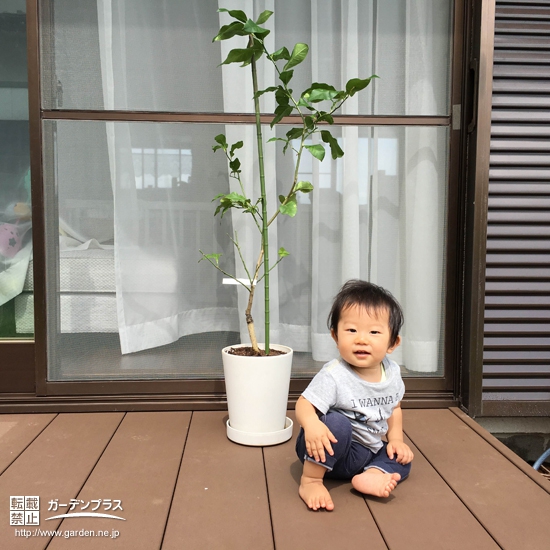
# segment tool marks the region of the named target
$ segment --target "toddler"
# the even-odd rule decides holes
[[[302,427],[296,443],[297,454],[304,465],[298,493],[310,509],[334,509],[334,504],[323,482],[323,478],[350,479],[353,487],[359,492],[380,497],[388,497],[392,490],[409,475],[413,453],[403,439],[401,402],[405,390],[398,365],[387,357],[400,343],[399,332],[403,323],[403,315],[400,305],[388,291],[376,285],[360,280],[351,280],[344,285],[336,297],[328,319],[331,334],[338,347],[340,358],[328,362],[313,379],[296,403],[296,417]]]

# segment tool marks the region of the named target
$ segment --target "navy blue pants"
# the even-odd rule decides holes
[[[386,449],[387,444],[383,441],[383,447],[376,453],[357,442],[352,440],[352,427],[348,418],[337,412],[329,412],[325,415],[321,415],[320,419],[329,429],[337,439],[338,443],[331,443],[334,452],[332,456],[325,452],[325,462],[317,462],[307,454],[303,429],[301,429],[296,442],[296,451],[299,458],[302,463],[306,460],[319,464],[328,470],[324,478],[341,479],[349,479],[369,468],[376,468],[387,473],[397,473],[401,475],[401,482],[408,477],[411,467],[411,463],[404,465],[397,462],[394,454],[393,460],[388,457]]]

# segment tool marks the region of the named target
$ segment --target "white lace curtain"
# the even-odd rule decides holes
[[[304,162],[304,178],[310,178],[317,190],[301,202],[296,219],[282,219],[272,231],[272,258],[281,245],[291,253],[272,274],[272,342],[286,343],[298,351],[312,352],[314,360],[329,360],[336,352],[325,324],[331,301],[343,282],[350,278],[368,279],[391,290],[403,304],[406,320],[403,343],[393,357],[412,371],[434,372],[439,368],[442,336],[447,130],[433,127],[349,127],[334,129],[346,153],[342,161]],[[222,8],[241,9],[256,16],[267,8],[275,11],[274,30],[267,38],[270,50],[302,40],[310,44],[310,57],[304,64],[305,75],[296,79],[295,90],[304,89],[310,81],[324,81],[342,87],[350,77],[378,74],[381,78],[368,91],[346,103],[344,114],[442,115],[448,113],[449,2],[442,0],[364,2],[360,1],[298,0],[235,1],[218,3]],[[182,239],[174,205],[168,208],[170,233],[151,247],[138,238],[143,219],[132,155],[137,135],[128,124],[107,123],[107,143],[114,200],[117,301],[122,353],[127,353],[165,344],[191,333],[240,329],[242,340],[248,339],[243,318],[239,320],[233,293],[238,292],[239,313],[246,297],[239,289],[221,287],[221,277],[207,274],[196,256],[182,255]],[[181,50],[174,50],[174,40],[188,29],[174,27],[173,16],[179,2],[126,2],[122,0],[98,0],[99,37],[103,98],[105,109],[135,109],[140,97],[149,93],[150,108],[166,110],[171,100],[176,105],[179,91],[156,88],[156,74],[183,71],[185,84],[191,90],[195,73],[186,69]],[[220,68],[224,112],[251,112],[251,83],[247,71],[233,65]],[[279,189],[285,190],[294,159],[285,158],[272,142],[266,147],[267,181],[270,204],[276,204]],[[228,142],[245,141],[247,152],[242,153],[243,177],[251,190],[257,170],[252,153],[254,142],[252,126],[225,125]],[[209,174],[208,162],[193,158],[193,178],[207,180],[215,192],[201,197],[203,205],[229,185],[227,175]],[[256,253],[254,229],[247,226],[241,213],[232,216],[232,230],[237,231],[246,257],[253,258]],[[206,49],[212,37],[188,56],[216,65],[236,43],[222,42],[221,53],[213,44]],[[126,65],[130,56],[139,57],[148,90],[137,90]],[[199,291],[222,297],[218,303],[193,302],[189,295],[197,278],[203,282]],[[274,71],[266,65],[260,72],[260,87],[275,84]],[[148,138],[161,144],[159,125],[151,125]],[[196,2],[195,11],[216,9],[215,2]],[[195,137],[207,151],[213,145],[196,129]],[[273,100],[264,95],[264,111],[273,111]],[[262,338],[261,315],[255,314]],[[194,39],[202,31],[188,28]],[[226,14],[220,14],[218,23],[226,23]],[[158,59],[159,43],[166,57]],[[265,139],[275,134],[266,127]],[[129,9],[133,26],[127,24]],[[260,290],[255,303],[263,301]],[[214,234],[206,241],[220,240]]]

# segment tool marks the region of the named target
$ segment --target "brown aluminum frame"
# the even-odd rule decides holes
[[[470,416],[474,417],[482,414],[483,347],[487,226],[490,145],[491,127],[493,54],[496,0],[484,0],[480,3],[472,0],[469,6],[469,34],[472,38],[472,42],[469,46],[470,67],[474,69],[473,87],[477,93],[472,109],[468,134],[464,136],[467,164],[465,168],[467,173],[465,236],[465,270],[464,279],[465,293],[463,327],[464,349],[461,378],[461,401]]]
[[[47,381],[46,295],[45,268],[45,227],[42,150],[42,120],[91,120],[114,121],[252,123],[254,115],[242,114],[201,114],[153,112],[42,110],[40,87],[40,46],[38,0],[27,0],[30,125],[31,137],[31,165],[33,196],[33,220],[35,291],[35,308],[36,396],[3,395],[0,410],[110,410],[209,409],[225,407],[223,380],[176,380],[56,382]],[[446,126],[450,128],[447,254],[444,376],[440,377],[407,378],[407,395],[406,406],[441,407],[457,405],[457,381],[461,351],[461,305],[464,299],[461,278],[464,256],[461,244],[463,236],[463,210],[455,208],[463,194],[461,184],[461,133],[450,116],[433,117],[351,116],[337,116],[335,124],[346,125],[383,126],[396,125]],[[465,0],[455,0],[454,6],[450,106],[463,104],[463,76],[462,72],[465,23]],[[293,379],[291,383],[290,401],[291,405],[309,382],[304,379]],[[292,124],[294,117],[288,117],[282,122]],[[264,121],[269,122],[272,118],[265,114]]]
[[[32,339],[17,338],[0,340],[1,359],[0,364],[0,392],[35,393],[35,356],[36,344]],[[29,33],[27,31],[28,84],[30,149],[31,178],[40,173],[40,167],[33,163],[38,157],[32,152],[40,149],[40,143],[35,140],[40,138],[40,134],[35,132],[41,121],[35,116],[33,121],[31,113],[37,101],[36,91],[39,84],[38,79],[38,73],[32,71],[29,65],[29,59],[33,57],[33,50],[32,41],[28,40]],[[27,0],[27,29],[36,24],[36,18],[32,14],[37,10],[31,10],[29,18],[29,0]],[[32,213],[33,217],[39,216],[40,200],[38,199],[35,205],[33,200]],[[36,187],[36,182],[32,182],[33,194]],[[37,223],[33,218],[33,232]],[[33,135],[35,139],[33,144]]]

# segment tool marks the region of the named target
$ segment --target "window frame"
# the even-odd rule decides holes
[[[120,396],[133,405],[150,401],[150,394],[156,394],[163,407],[218,408],[223,406],[223,380],[178,380],[53,382],[47,381],[46,286],[45,234],[52,221],[45,219],[43,181],[43,139],[42,122],[47,120],[128,121],[158,122],[246,124],[254,123],[254,115],[239,113],[216,114],[114,111],[41,110],[40,54],[40,20],[49,15],[50,4],[45,3],[46,13],[39,14],[39,0],[27,0],[29,87],[29,119],[31,139],[31,172],[32,176],[35,289],[35,377],[37,395],[55,397],[80,395],[82,400],[89,403],[99,396],[113,402]],[[443,376],[408,377],[406,402],[418,406],[449,406],[458,404],[457,395],[459,367],[461,358],[463,285],[462,274],[464,262],[464,254],[462,245],[464,226],[462,153],[462,132],[464,115],[460,108],[463,102],[463,62],[465,14],[465,0],[455,0],[452,30],[450,103],[452,112],[445,116],[385,116],[341,115],[334,117],[337,125],[392,126],[444,126],[450,129],[449,153],[446,251],[445,346]],[[308,379],[292,379],[290,401],[294,401],[308,383]],[[292,124],[295,117],[288,117],[282,120],[282,124]],[[262,122],[269,123],[272,116],[262,115]]]

